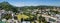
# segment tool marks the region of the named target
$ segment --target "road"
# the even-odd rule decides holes
[[[47,17],[53,19],[57,21],[60,21],[60,20],[54,17],[47,15],[42,15],[42,17]]]

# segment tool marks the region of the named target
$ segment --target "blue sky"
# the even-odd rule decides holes
[[[43,5],[54,6],[60,6],[60,0],[0,0],[0,2],[6,1],[15,6],[20,6],[18,7],[23,6],[32,6]]]

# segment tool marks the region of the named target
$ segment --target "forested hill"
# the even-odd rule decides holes
[[[30,9],[32,9],[43,8],[41,9],[46,8],[55,8],[53,7],[58,8],[60,8],[60,7],[52,6],[28,6],[20,7],[16,7],[12,5],[7,2],[1,2],[0,5],[0,9],[5,9],[3,10],[9,11],[18,12],[18,9],[23,10]]]
[[[17,12],[17,7],[16,7],[12,5],[7,2],[3,1],[5,2],[1,2],[0,5],[0,9],[5,9],[3,10],[10,11]]]
[[[40,5],[42,6],[28,6],[20,7],[21,10],[32,9],[30,10],[37,9],[51,9],[56,8],[60,8],[60,7],[54,6],[48,6],[42,5],[44,6]]]

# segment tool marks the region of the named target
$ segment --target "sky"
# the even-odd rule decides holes
[[[60,6],[60,0],[0,0],[0,2],[6,1],[10,3],[12,5],[20,7],[23,6],[34,6],[43,5],[54,6]]]

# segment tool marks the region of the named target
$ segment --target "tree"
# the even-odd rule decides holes
[[[11,14],[4,14],[6,15],[2,16],[2,20],[3,18],[7,19],[7,20],[12,18]]]
[[[47,20],[46,22],[45,17],[40,16],[39,19],[40,19],[39,22],[47,23]]]

